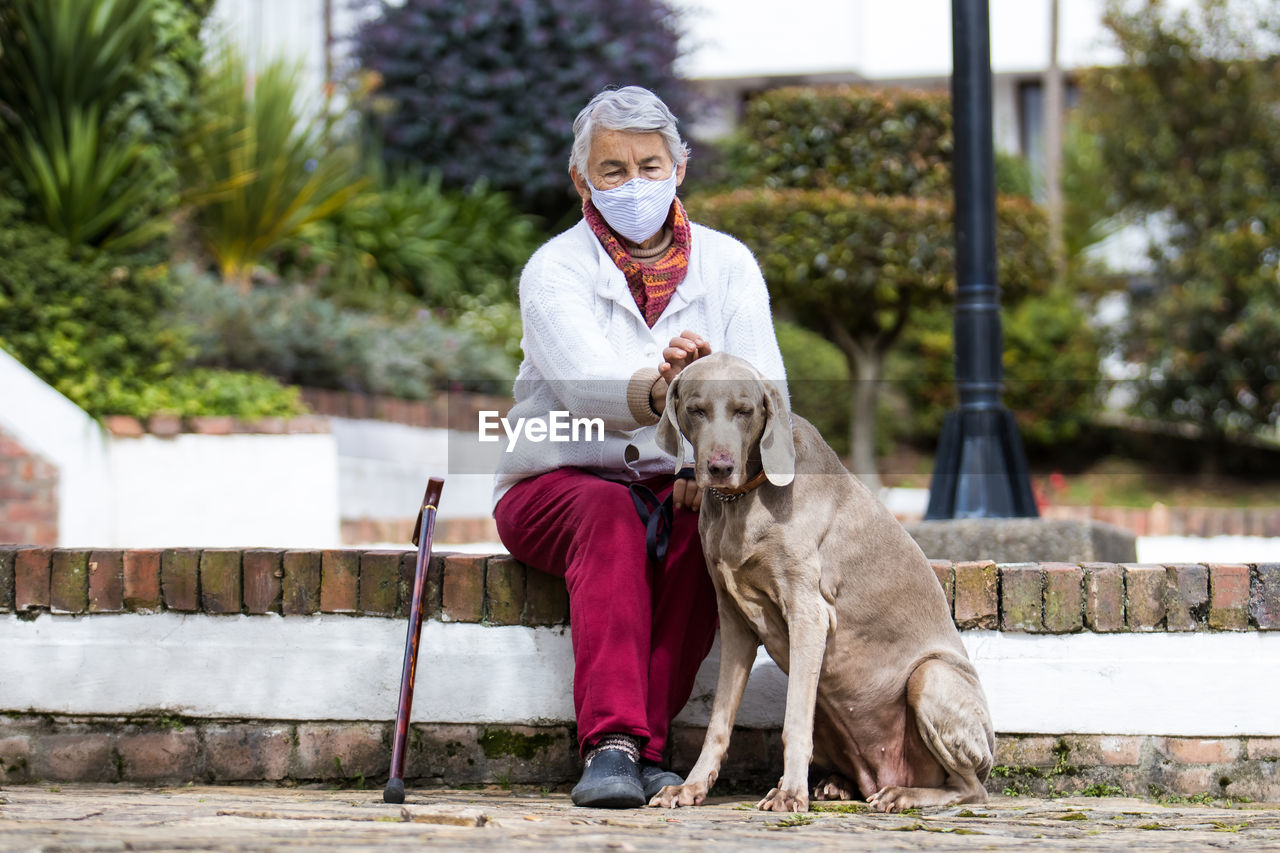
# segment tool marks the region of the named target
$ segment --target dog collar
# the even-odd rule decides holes
[[[763,484],[766,480],[766,472],[762,470],[758,474],[739,487],[728,489],[713,487],[708,488],[709,493],[718,501],[727,503],[737,501],[746,494]]]

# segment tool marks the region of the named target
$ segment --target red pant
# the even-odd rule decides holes
[[[519,482],[500,501],[494,512],[499,535],[511,554],[526,565],[566,579],[570,600],[570,623],[575,660],[574,699],[580,745],[583,751],[605,733],[626,733],[640,738],[645,759],[661,761],[671,721],[689,699],[697,670],[711,647],[717,627],[715,592],[705,565],[697,527],[697,514],[685,509],[676,509],[665,566],[653,566],[646,558],[645,532],[627,486],[571,467]],[[671,476],[644,481],[662,499],[671,491]]]

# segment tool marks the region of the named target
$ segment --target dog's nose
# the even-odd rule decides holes
[[[726,455],[722,456],[717,455],[708,460],[708,473],[715,478],[728,478],[733,472],[734,468],[734,464],[731,458]]]

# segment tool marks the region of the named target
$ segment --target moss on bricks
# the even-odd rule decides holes
[[[532,760],[539,751],[551,745],[555,739],[550,733],[541,733],[533,735],[526,735],[506,729],[486,729],[477,739],[487,759],[493,759],[505,756],[511,756],[524,760]]]
[[[358,606],[361,613],[368,615],[391,617],[396,613],[399,594],[399,570],[403,553],[398,550],[372,550],[362,552],[359,559]]]
[[[200,549],[182,548],[164,550],[161,555],[160,578],[161,592],[165,607],[170,610],[180,612],[196,612],[200,609],[199,578],[198,570],[200,555]]]
[[[89,551],[80,549],[58,549],[52,553],[50,575],[50,604],[52,612],[76,614],[86,612],[88,608],[88,565]]]
[[[13,610],[14,580],[14,569],[16,548],[10,547],[0,548],[0,612],[7,612]]]

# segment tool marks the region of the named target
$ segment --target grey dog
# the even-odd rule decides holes
[[[993,764],[994,734],[985,695],[951,618],[945,596],[924,554],[881,502],[850,474],[810,422],[791,414],[779,390],[742,359],[716,353],[693,362],[671,383],[657,436],[658,446],[682,459],[683,437],[695,448],[696,482],[704,492],[698,527],[718,599],[721,655],[717,687],[703,749],[684,785],[664,787],[649,804],[667,807],[701,804],[718,775],[759,643],[789,677],[783,732],[784,768],[780,782],[757,805],[762,810],[803,811],[809,807],[809,762],[835,773],[815,786],[813,799],[851,799],[860,793],[879,811],[986,801],[984,783]]]

